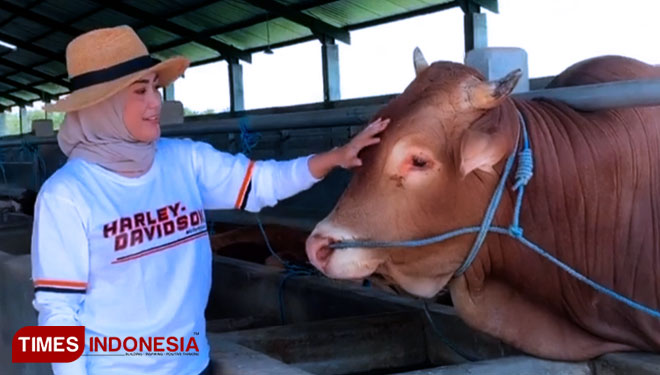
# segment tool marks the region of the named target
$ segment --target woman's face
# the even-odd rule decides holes
[[[161,96],[159,90],[159,81],[156,73],[150,73],[131,84],[127,89],[123,118],[125,124],[131,135],[139,141],[146,142],[150,142],[156,140],[160,135],[160,124]]]

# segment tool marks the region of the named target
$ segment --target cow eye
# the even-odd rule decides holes
[[[412,159],[412,163],[414,167],[418,168],[422,168],[426,167],[427,163],[427,161],[421,157],[416,155],[413,155]]]

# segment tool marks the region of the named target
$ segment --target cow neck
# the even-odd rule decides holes
[[[514,207],[514,212],[512,223],[508,229],[510,233],[513,237],[521,237],[523,231],[519,224],[519,218],[525,186],[529,181],[533,174],[533,165],[531,148],[525,118],[514,102],[514,106],[516,110],[519,120],[520,131],[518,135],[512,152],[506,162],[497,186],[494,192],[478,231],[478,233],[473,245],[463,263],[455,272],[454,278],[461,276],[473,263],[484,243],[488,233],[492,231],[492,224],[496,213],[500,205],[503,193],[506,189],[506,184],[517,155],[518,157],[518,167],[515,175],[516,181],[513,186],[513,190],[518,190],[517,196]],[[522,149],[518,150],[522,139]]]

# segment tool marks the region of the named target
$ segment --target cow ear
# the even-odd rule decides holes
[[[520,69],[516,69],[508,74],[500,80],[484,82],[481,82],[472,88],[470,94],[470,101],[475,108],[480,109],[489,109],[494,107],[501,103],[502,99],[506,98],[512,92],[522,75],[522,71]]]
[[[460,144],[460,151],[459,164],[460,173],[463,177],[476,170],[480,170],[490,173],[495,173],[494,166],[509,155],[513,147],[515,137],[507,123],[515,120],[503,112],[509,112],[501,108],[496,108],[488,112],[480,118],[463,133]]]
[[[426,69],[429,65],[426,60],[422,52],[419,47],[415,47],[413,54],[413,61],[416,75],[418,76],[422,71]]]

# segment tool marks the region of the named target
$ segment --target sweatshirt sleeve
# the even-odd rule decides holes
[[[311,155],[285,161],[268,160],[264,161],[252,161],[242,154],[233,155],[216,150],[211,145],[201,142],[195,142],[194,149],[194,165],[205,209],[242,209],[253,212],[258,212],[264,207],[273,206],[279,201],[294,195],[309,188],[321,179],[314,178],[310,171],[308,162]]]
[[[34,307],[38,312],[38,326],[79,326],[78,313],[84,300],[87,288],[89,263],[88,242],[84,223],[74,203],[66,199],[47,194],[40,194],[35,205],[34,227],[32,237],[32,278],[35,290]],[[86,375],[86,356],[82,356],[72,363],[53,363],[52,368],[55,375]]]

